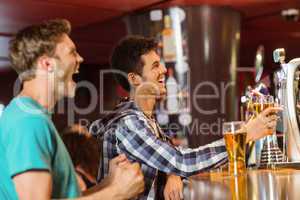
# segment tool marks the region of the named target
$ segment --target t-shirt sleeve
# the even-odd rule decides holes
[[[8,160],[10,176],[12,177],[18,174],[23,173],[27,171],[40,170],[45,170],[51,172],[51,164],[54,152],[53,143],[50,126],[46,119],[42,118],[26,118],[16,122],[15,126],[11,129],[7,135],[8,144],[6,154]]]

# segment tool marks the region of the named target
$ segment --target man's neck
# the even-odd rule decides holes
[[[42,82],[38,82],[37,80],[31,80],[29,81],[25,81],[23,84],[23,88],[19,95],[20,96],[30,97],[31,98],[37,102],[42,106],[49,111],[52,111],[57,101],[58,101],[57,98],[55,98],[54,92],[51,92],[51,89],[47,87],[47,84],[43,84]]]
[[[143,95],[139,95],[134,92],[132,93],[131,93],[130,97],[137,105],[147,117],[152,117],[154,108],[155,108],[156,101],[156,97],[153,95],[146,95],[148,96]]]

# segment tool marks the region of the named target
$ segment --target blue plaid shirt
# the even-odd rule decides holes
[[[145,179],[145,189],[143,194],[138,198],[150,200],[155,199],[156,185],[157,176],[159,171],[169,174],[175,174],[182,177],[187,177],[209,169],[217,167],[227,161],[227,155],[223,138],[215,142],[195,149],[187,148],[176,148],[170,144],[157,123],[156,126],[162,138],[157,137],[149,120],[137,106],[133,101],[126,101],[118,105],[113,113],[102,119],[95,121],[90,128],[90,132],[101,140],[103,150],[99,171],[98,181],[108,175],[109,167],[109,160],[110,160],[123,152],[131,162],[139,162]]]

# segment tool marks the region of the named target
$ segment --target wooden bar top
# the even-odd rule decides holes
[[[249,170],[242,175],[236,176],[231,176],[226,172],[216,172],[201,174],[189,178],[188,186],[184,193],[185,200],[231,200],[229,199],[238,200],[300,200],[300,170],[292,169],[266,169],[264,170]]]

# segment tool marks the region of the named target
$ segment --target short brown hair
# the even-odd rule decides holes
[[[57,19],[53,20],[50,20],[40,24],[30,26],[20,30],[10,42],[10,49],[9,56],[13,69],[20,75],[26,72],[26,76],[22,76],[22,80],[29,80],[35,77],[36,62],[38,58],[42,56],[42,55],[53,56],[55,51],[56,46],[60,39],[63,34],[69,35],[71,31],[71,25],[69,21],[64,19]]]

